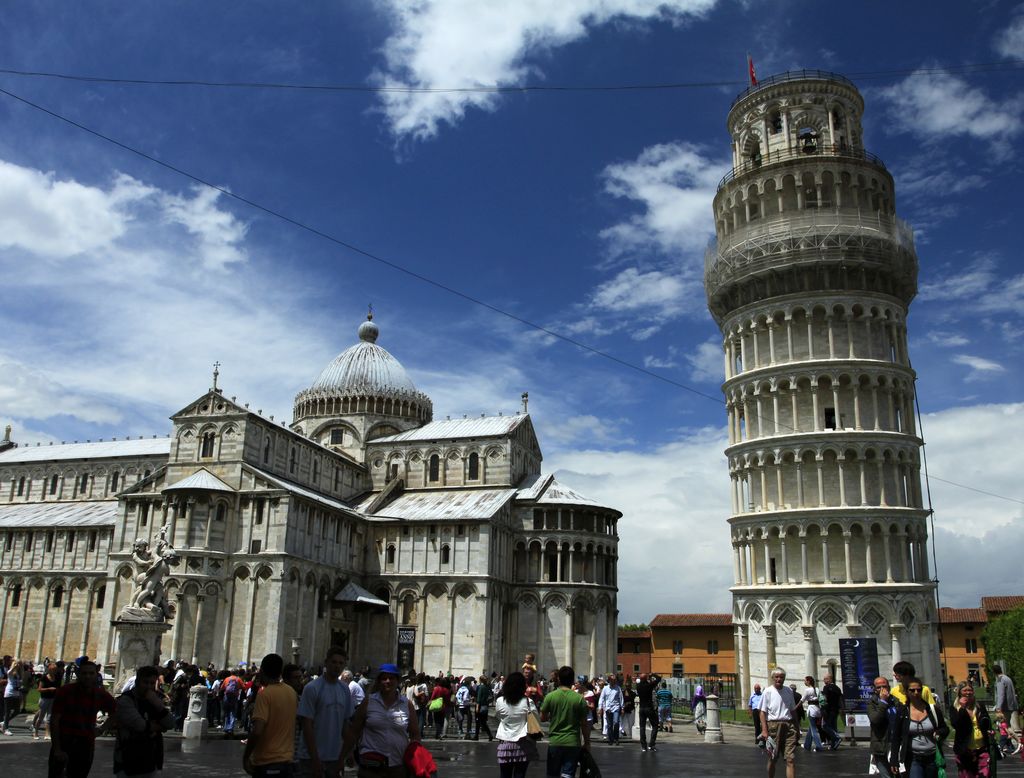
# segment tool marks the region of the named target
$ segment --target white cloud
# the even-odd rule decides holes
[[[724,360],[721,341],[713,338],[703,343],[699,344],[694,352],[685,356],[691,368],[690,375],[691,380],[702,382],[720,383],[724,378]]]
[[[275,263],[254,268],[247,260],[244,223],[221,205],[216,192],[196,190],[184,194],[157,189],[125,176],[114,176],[108,186],[92,186],[0,161],[0,265],[7,302],[0,316],[8,367],[0,381],[0,405],[34,425],[59,413],[73,417],[70,425],[133,425],[135,430],[115,429],[115,433],[161,431],[166,425],[166,414],[209,386],[209,364],[220,358],[228,390],[258,390],[270,409],[274,401],[289,409],[295,380],[331,357],[340,344],[330,344],[319,313],[308,314],[307,290]],[[41,310],[60,312],[52,316],[29,315]],[[224,272],[229,264],[232,271],[229,284]],[[275,365],[272,377],[264,366]]]
[[[127,176],[119,177],[108,191],[74,182],[58,180],[54,174],[16,165],[0,160],[0,248],[18,248],[47,258],[66,258],[106,247],[125,233],[131,218],[129,207],[153,191]]]
[[[733,584],[728,519],[729,479],[723,451],[727,443],[724,431],[717,428],[686,432],[677,441],[649,450],[624,451],[591,449],[564,452],[548,458],[545,469],[589,498],[624,512],[618,526],[620,535],[619,594],[620,623],[649,621],[657,612],[730,612],[731,606],[728,588]],[[702,583],[699,587],[672,585],[680,580],[680,570],[685,570]]]
[[[948,348],[967,346],[970,342],[969,338],[959,333],[940,331],[935,331],[928,333],[928,340],[935,345]]]
[[[642,210],[624,222],[605,229],[600,235],[606,239],[613,254],[619,255],[635,251],[652,249],[668,254],[684,251],[688,252],[703,251],[714,230],[711,203],[722,175],[728,170],[728,163],[709,159],[693,144],[679,142],[655,145],[646,149],[633,161],[608,165],[603,174],[605,191],[613,196],[638,202]]]
[[[208,187],[197,186],[191,199],[177,195],[163,195],[162,202],[167,220],[182,225],[189,233],[197,238],[199,252],[208,268],[220,269],[233,262],[243,261],[246,257],[239,247],[246,234],[246,225],[229,212],[215,207],[221,193]]]
[[[1016,14],[1011,23],[996,36],[994,43],[995,50],[1003,56],[1012,59],[1019,59],[1024,58],[1024,5],[1017,9]]]
[[[492,92],[437,92],[428,90],[517,84],[541,73],[529,58],[586,37],[589,29],[616,20],[666,20],[678,24],[703,16],[715,5],[716,0],[529,0],[511,3],[471,2],[465,0],[378,0],[390,16],[395,32],[382,46],[386,66],[373,77],[384,90],[379,97],[394,136],[426,139],[436,135],[442,123],[454,125],[471,109],[495,110],[501,96]],[[406,88],[424,90],[413,92],[385,90]]]
[[[917,72],[893,86],[879,90],[879,94],[889,103],[889,116],[895,129],[926,138],[938,138],[962,136],[994,142],[1001,146],[1007,138],[1017,134],[1021,128],[1021,115],[1024,105],[1018,96],[1001,102],[989,96],[982,90],[972,86],[964,79],[944,72],[928,73]]]
[[[992,378],[1001,373],[1005,372],[1006,368],[998,363],[991,360],[976,356],[963,354],[959,354],[952,357],[952,362],[970,368],[970,371],[965,379],[968,382]]]
[[[931,301],[949,301],[975,299],[988,290],[996,283],[998,277],[995,271],[996,263],[991,256],[979,256],[961,271],[922,284],[919,293],[922,300]]]
[[[592,295],[591,302],[594,306],[612,312],[644,312],[657,317],[671,317],[681,312],[686,301],[687,282],[679,276],[660,271],[642,272],[635,268],[627,268],[599,286]]]

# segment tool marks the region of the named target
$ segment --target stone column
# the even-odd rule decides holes
[[[64,651],[68,625],[71,602],[74,590],[74,586],[69,586],[65,593],[61,618],[61,624],[55,652],[57,658],[64,658]]]
[[[208,689],[204,684],[198,684],[189,688],[189,700],[187,717],[183,726],[183,737],[187,739],[200,739],[207,734],[208,722],[206,718]]]
[[[851,545],[852,533],[848,530],[843,532],[844,546],[845,570],[845,582],[848,584],[852,583],[852,572]]]
[[[801,546],[801,581],[804,585],[809,583],[809,573],[807,549],[807,543],[806,532],[801,532],[800,536]]]
[[[801,626],[804,643],[804,661],[805,675],[810,675],[816,677],[814,642],[815,630],[814,626],[805,624]]]
[[[901,623],[894,623],[889,625],[891,640],[891,646],[892,662],[894,665],[902,660],[902,655],[900,639],[902,631],[905,626]]]
[[[780,532],[780,545],[781,569],[777,577],[780,584],[789,584],[788,567],[787,536]]]
[[[765,624],[763,627],[765,633],[766,645],[766,659],[769,673],[776,665],[777,663],[776,657],[775,634],[775,628],[774,624]]]
[[[205,596],[199,593],[196,597],[196,607],[195,626],[193,636],[191,650],[191,664],[198,664],[197,650],[200,630],[203,621]]]
[[[43,642],[45,634],[45,630],[51,594],[50,590],[44,586],[43,590],[44,594],[44,599],[43,606],[40,617],[39,627],[37,635],[36,651],[34,661],[38,665],[43,657]]]
[[[704,742],[718,744],[725,742],[722,731],[719,706],[719,699],[717,695],[711,694],[706,697],[706,727],[704,735]]]
[[[827,584],[831,583],[829,550],[828,535],[828,529],[823,527],[822,542],[823,579],[823,582]]]
[[[90,584],[87,590],[86,604],[83,622],[82,636],[80,644],[79,655],[87,655],[88,638],[90,628],[92,611],[94,608],[95,588]]]

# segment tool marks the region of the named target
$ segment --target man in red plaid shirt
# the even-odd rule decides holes
[[[110,715],[115,712],[116,704],[112,696],[97,685],[98,668],[95,663],[85,661],[78,667],[76,682],[58,688],[51,711],[51,747],[49,757],[49,778],[86,778],[92,766],[96,733],[96,719],[98,712],[103,711]]]

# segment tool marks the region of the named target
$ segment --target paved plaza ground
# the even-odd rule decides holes
[[[681,776],[723,776],[749,778],[765,775],[765,756],[753,745],[750,728],[725,725],[724,734],[727,742],[722,745],[704,744],[692,727],[660,734],[657,753],[641,753],[638,742],[625,742],[615,748],[595,741],[592,751],[606,778],[640,777],[647,778],[665,778]],[[185,741],[178,737],[167,737],[164,777],[219,778],[223,776],[244,776],[241,766],[242,743],[214,737],[201,741]],[[429,739],[425,743],[434,755],[439,767],[439,778],[497,778],[494,743],[448,740],[440,742]],[[47,742],[33,742],[27,729],[17,727],[12,737],[0,738],[0,764],[3,770],[2,778],[17,778],[46,775]],[[837,751],[817,754],[800,751],[798,755],[798,775],[837,778],[866,775],[868,756],[866,742],[853,747],[843,746]],[[112,741],[107,737],[99,742],[91,776],[111,775]],[[998,763],[1000,776],[1024,776],[1024,765],[1019,756]],[[531,765],[527,778],[544,778],[544,765]],[[547,747],[540,745],[542,759]]]

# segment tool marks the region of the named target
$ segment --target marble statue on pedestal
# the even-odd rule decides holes
[[[173,607],[165,599],[164,580],[170,571],[170,566],[176,566],[180,560],[177,553],[167,540],[167,528],[165,524],[160,530],[158,542],[154,550],[150,550],[148,541],[141,539],[135,541],[132,554],[132,559],[135,566],[134,585],[130,603],[121,610],[117,617],[117,621],[145,621],[162,622],[174,617]]]

